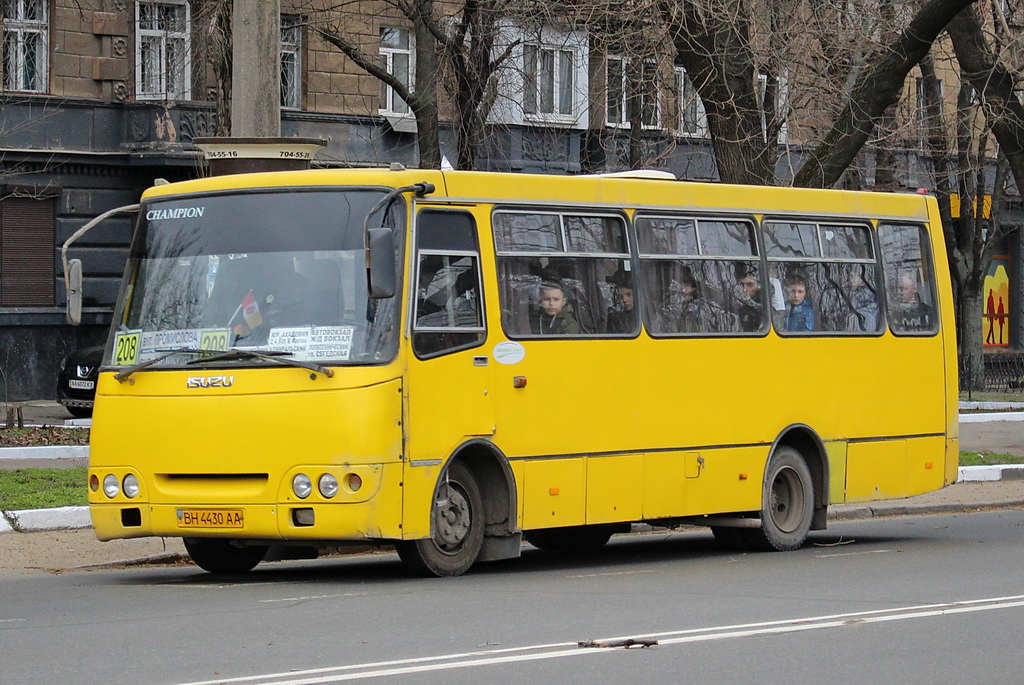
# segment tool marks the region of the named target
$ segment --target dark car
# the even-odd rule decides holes
[[[92,413],[99,367],[101,363],[104,346],[81,348],[70,354],[62,361],[58,379],[58,400],[69,412],[72,416],[80,418],[90,417]]]

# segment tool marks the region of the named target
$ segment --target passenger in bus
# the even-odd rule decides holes
[[[920,299],[919,288],[916,278],[911,273],[902,273],[899,280],[899,301],[895,308],[893,326],[898,329],[915,331],[932,330],[932,317],[931,308]]]
[[[679,319],[678,330],[684,333],[719,332],[722,326],[723,312],[716,306],[703,298],[700,284],[696,280],[688,267],[684,267],[681,278],[682,306]]]
[[[572,335],[581,333],[581,329],[578,323],[569,311],[565,309],[567,302],[564,289],[560,284],[552,282],[543,282],[540,287],[539,314],[531,323],[532,333],[543,335]]]
[[[785,330],[792,332],[808,332],[815,330],[815,317],[813,308],[807,296],[807,287],[805,278],[798,274],[788,276],[785,282],[785,289],[787,300],[785,323]]]
[[[875,292],[865,281],[860,273],[850,273],[848,296],[853,313],[851,323],[848,329],[852,331],[876,332],[878,323],[878,305]]]
[[[737,298],[739,302],[739,314],[740,329],[745,332],[754,332],[762,330],[764,313],[763,296],[761,286],[756,267],[748,263],[741,263],[736,265],[736,276],[738,284],[737,291]]]
[[[617,273],[608,279],[615,286],[617,299],[617,303],[608,309],[607,328],[607,333],[620,334],[631,333],[635,330],[636,314],[634,307],[634,292],[631,281],[625,273]]]

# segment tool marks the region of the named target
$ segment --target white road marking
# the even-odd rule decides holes
[[[357,593],[345,593],[325,595],[291,597],[285,598],[266,599],[258,600],[261,603],[290,602],[294,602],[314,600],[327,599],[346,597],[365,596],[370,593],[365,592]]]
[[[580,656],[620,653],[618,649],[580,648],[575,641],[522,647],[449,654],[252,676],[185,683],[180,685],[211,685],[241,683],[273,683],[277,685],[317,685],[406,674],[480,667],[491,665]],[[659,646],[664,646],[843,627],[1024,607],[1024,595],[954,602],[762,622],[660,632],[600,639],[599,642],[630,639],[657,639]]]
[[[874,554],[889,553],[895,550],[883,549],[885,550],[879,550],[863,551],[827,554],[815,555],[815,558],[819,559],[824,558],[841,557]]]
[[[569,578],[579,579],[580,578],[587,578],[611,576],[617,576],[634,575],[655,572],[652,570],[639,570],[635,571],[630,571],[608,572],[586,574],[569,576]]]

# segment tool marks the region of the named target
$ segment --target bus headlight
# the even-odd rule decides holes
[[[362,486],[362,478],[358,474],[352,473],[348,475],[347,480],[348,488],[354,493],[360,490]]]
[[[292,488],[295,495],[301,499],[305,499],[312,493],[312,480],[306,475],[301,473],[294,476],[292,483]]]
[[[140,488],[138,479],[134,474],[129,474],[124,479],[122,485],[123,492],[127,498],[131,499],[135,497],[139,494]]]
[[[333,497],[338,493],[339,485],[337,478],[330,474],[324,474],[319,478],[318,487],[322,496],[329,499]]]
[[[116,476],[112,474],[105,475],[103,482],[103,491],[108,498],[112,498],[116,497],[120,489],[120,485]]]

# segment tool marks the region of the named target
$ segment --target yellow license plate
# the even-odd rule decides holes
[[[184,528],[244,528],[244,515],[242,509],[178,509],[177,514],[178,526]]]

